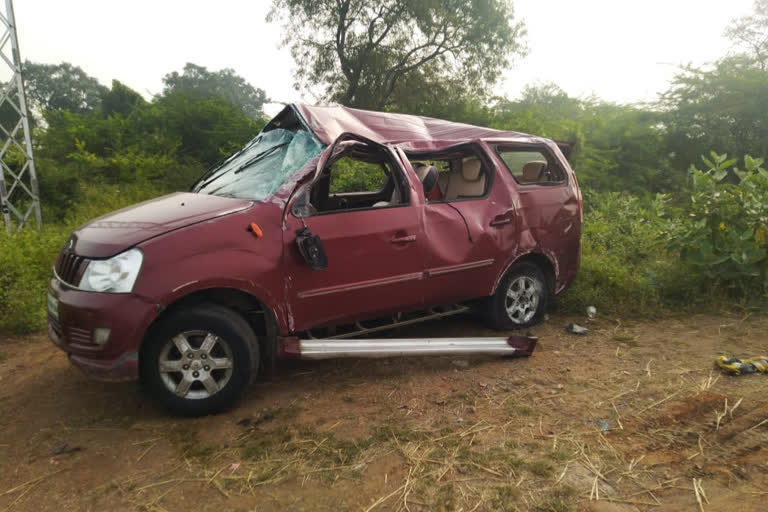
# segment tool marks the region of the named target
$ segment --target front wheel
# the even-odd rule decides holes
[[[145,343],[141,359],[141,381],[152,396],[174,413],[189,416],[197,416],[216,413],[231,406],[244,391],[258,366],[259,355],[257,338],[248,323],[237,312],[215,305],[200,305],[191,308],[174,312],[154,328]]]
[[[496,329],[510,329],[523,328],[539,323],[543,317],[546,310],[549,295],[546,278],[539,267],[531,263],[523,262],[512,266],[501,281],[494,295],[489,297],[486,308],[486,314],[489,326]]]

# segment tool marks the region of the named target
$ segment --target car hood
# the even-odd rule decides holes
[[[100,217],[80,227],[72,234],[71,247],[77,255],[93,258],[103,258],[110,257],[151,238],[200,222],[247,209],[252,205],[253,201],[211,195],[191,193],[175,193],[137,204]]]

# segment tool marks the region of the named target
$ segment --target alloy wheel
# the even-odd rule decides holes
[[[530,322],[536,314],[539,305],[542,289],[541,283],[534,279],[525,275],[521,275],[511,281],[506,293],[505,304],[505,308],[510,319],[517,324],[524,324]]]
[[[158,360],[158,366],[161,379],[166,388],[177,396],[187,399],[205,399],[217,393],[226,386],[231,378],[234,364],[231,348],[228,342],[209,331],[185,331],[168,340],[161,351]]]

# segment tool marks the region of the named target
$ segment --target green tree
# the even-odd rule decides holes
[[[33,108],[40,111],[53,110],[66,110],[79,113],[90,112],[100,107],[103,94],[107,92],[107,88],[99,83],[97,79],[88,75],[79,67],[66,62],[59,64],[44,64],[25,61],[23,69],[28,100]]]
[[[700,154],[708,154],[711,149],[719,153],[768,155],[768,69],[762,69],[751,61],[742,57],[728,57],[706,68],[687,67],[675,77],[671,87],[661,98],[661,105],[666,111],[664,122],[667,132],[666,140],[667,151],[673,155],[673,163],[676,168],[683,169],[691,162],[696,162]]]
[[[259,119],[265,116],[262,110],[263,105],[267,100],[265,91],[253,86],[242,77],[236,74],[233,69],[227,68],[217,71],[210,71],[205,67],[190,63],[186,63],[181,74],[175,71],[165,75],[163,81],[165,85],[164,94],[175,92],[183,92],[189,94],[197,94],[205,96],[220,96],[242,109],[244,113],[253,119]]]
[[[763,70],[768,69],[768,0],[755,0],[752,15],[741,17],[733,19],[725,31],[725,36],[731,40],[736,46],[746,52],[745,55],[752,60]]]
[[[263,120],[254,121],[233,104],[221,97],[173,92],[156,97],[152,102],[139,101],[126,86],[118,83],[113,95],[105,95],[105,110],[77,114],[67,110],[46,111],[46,129],[39,132],[36,158],[40,175],[41,198],[49,219],[60,217],[81,200],[83,184],[135,187],[146,190],[149,196],[175,190],[185,190],[208,168],[233,152],[258,133],[264,124]],[[112,110],[105,114],[107,105],[112,105]]]
[[[360,108],[391,109],[427,102],[442,103],[445,97],[485,97],[513,55],[523,54],[525,49],[521,41],[524,34],[523,24],[515,20],[511,0],[449,0],[441,1],[379,0],[274,0],[267,21],[283,20],[286,37],[284,41],[290,48],[297,67],[295,74],[298,87],[309,89],[319,86],[325,99]]]
[[[107,116],[115,114],[128,115],[132,110],[138,106],[142,106],[147,103],[140,94],[117,80],[113,80],[111,89],[105,92],[102,96],[102,112]]]

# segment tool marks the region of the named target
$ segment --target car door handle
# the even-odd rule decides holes
[[[510,218],[498,217],[494,219],[488,224],[492,227],[497,227],[512,223],[514,221]]]
[[[500,214],[495,217],[490,221],[489,226],[494,227],[498,227],[506,225],[514,222],[514,209],[510,207],[510,209],[501,214]]]
[[[416,241],[416,235],[409,235],[405,236],[395,237],[390,240],[390,243],[397,244],[407,243],[411,243]]]

